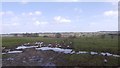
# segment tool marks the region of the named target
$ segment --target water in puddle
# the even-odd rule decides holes
[[[45,47],[42,47],[38,48],[38,46],[25,46],[21,45],[23,46],[19,46],[15,49],[21,49],[32,48],[36,48],[36,50],[44,50],[42,51],[47,50],[51,50],[57,52],[59,52],[67,54],[89,54],[93,55],[98,54],[96,55],[101,55],[105,56],[107,53],[107,57],[108,56],[120,57],[120,55],[117,55],[106,52],[106,53],[101,52],[103,53],[91,52],[93,51],[89,52],[85,51],[80,51],[76,52],[71,49],[67,49],[59,48]],[[21,53],[23,51],[9,51],[8,53]],[[6,54],[7,53],[2,53],[2,54]]]
[[[24,45],[18,47],[15,49],[23,49],[30,48],[39,47],[37,46],[22,46]]]
[[[36,50],[52,50],[56,52],[62,52],[66,54],[71,53],[72,49],[68,49],[56,48],[46,47],[42,47],[40,48],[36,48]]]
[[[22,53],[22,51],[10,51],[7,53]]]
[[[61,52],[67,54],[86,54],[97,55],[101,55],[105,56],[107,53],[107,56],[109,56],[120,57],[119,55],[114,55],[110,53],[106,52],[106,53],[103,53],[103,52],[99,54],[100,53],[94,52],[90,52],[82,51],[76,52],[71,49],[67,49],[57,48],[46,47],[42,47],[40,48],[36,48],[36,50],[44,50],[42,51],[47,50],[52,50],[56,52]]]
[[[91,55],[99,54],[97,52],[90,52]]]
[[[75,54],[75,51],[73,51],[69,54]]]
[[[115,55],[113,54],[114,57],[120,57],[120,55]]]
[[[104,52],[100,53],[101,55],[106,56],[104,55],[110,56],[114,55],[109,53],[102,53]]]
[[[80,51],[75,54],[87,54],[89,52],[84,51]]]
[[[7,53],[2,53],[2,55],[5,54]]]

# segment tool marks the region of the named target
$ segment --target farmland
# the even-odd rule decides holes
[[[40,37],[3,37],[2,40],[2,47],[5,47],[9,49],[10,48],[15,48],[25,43],[29,43],[28,42],[32,44],[33,43],[38,42],[36,41],[41,41],[45,42],[46,45],[50,43],[55,43],[56,40],[59,44],[60,43],[64,40],[68,40],[64,42],[66,43],[67,45],[68,41],[72,41],[73,43],[73,50],[77,52],[78,51],[86,51],[88,52],[92,51],[100,53],[103,52],[108,52],[114,54],[119,54],[118,49],[118,37],[116,36],[113,38],[109,37],[111,36],[106,36],[105,38],[101,38],[101,36],[98,36],[94,37],[88,37],[72,38],[50,38],[46,37],[48,38]],[[35,51],[31,51],[31,50],[26,54],[26,53],[26,52],[22,54],[17,54],[19,55],[15,54],[13,55],[12,53],[11,55],[9,54],[3,55],[3,58],[12,57],[17,57],[22,58],[26,56],[30,56],[28,55],[27,54],[33,55],[33,54],[38,56],[40,55],[44,56],[45,59],[49,57],[50,59],[50,57],[54,57],[55,58],[49,61],[49,62],[53,62],[58,66],[105,66],[103,65],[108,66],[118,66],[118,61],[119,57],[108,56],[107,59],[108,59],[108,63],[106,64],[104,64],[103,59],[104,61],[104,56],[98,55],[93,56],[89,54],[66,54],[58,53],[49,51],[45,51],[43,54],[43,51],[37,52],[39,53],[31,53]],[[26,64],[31,65],[31,63],[29,62]],[[4,60],[5,65],[7,64]],[[17,59],[16,61],[21,61]]]
[[[71,39],[72,38],[50,38],[36,37],[3,37],[2,40],[2,46],[8,48],[13,48],[17,46],[21,45],[25,43],[29,43],[27,42],[32,43],[33,43],[37,41],[42,41],[46,43],[55,43],[55,41],[59,41],[57,42],[59,43],[64,40],[66,39],[73,42],[74,44],[72,45],[76,51],[79,50],[91,51],[104,52],[117,53],[115,54],[119,53],[118,50],[118,39],[119,38],[115,37],[112,39],[109,37],[107,37],[103,39],[99,37],[83,37]]]

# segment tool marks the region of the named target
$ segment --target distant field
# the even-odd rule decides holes
[[[50,38],[36,37],[3,37],[2,40],[2,46],[5,47],[9,48],[13,48],[22,44],[30,42],[31,43],[38,41],[44,41],[46,43],[54,43],[56,41],[60,42],[59,43],[63,40],[68,39],[69,41],[73,41],[74,45],[73,43],[74,50],[78,51],[80,50],[87,51],[91,51],[104,52],[108,52],[117,54],[119,53],[118,50],[118,37],[114,37],[112,40],[112,38],[108,36],[109,37],[105,37],[104,39],[100,37],[87,37],[73,38],[75,39],[71,38]]]

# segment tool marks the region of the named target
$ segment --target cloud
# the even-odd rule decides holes
[[[18,23],[13,23],[10,25],[17,26],[20,24]]]
[[[1,2],[23,2],[21,3],[25,4],[29,2],[116,2],[120,1],[120,0],[1,0]]]
[[[118,16],[118,11],[115,11],[111,10],[109,11],[105,11],[104,14],[106,16]]]
[[[5,14],[8,15],[14,15],[14,12],[10,11],[6,11]]]
[[[5,15],[14,15],[14,12],[10,11],[1,11],[0,14],[0,16]]]
[[[120,0],[52,0],[52,2],[116,2],[120,1]],[[46,0],[48,1],[50,0]]]
[[[21,24],[19,23],[13,22],[15,23],[2,23],[2,26],[7,27],[19,26]]]
[[[22,12],[21,15],[24,16],[38,16],[42,15],[42,12],[40,11],[35,11],[31,12]]]
[[[61,18],[61,16],[58,16],[54,17],[54,20],[59,21]]]
[[[37,20],[37,18],[33,17],[35,18],[32,18],[33,21]]]
[[[60,2],[116,2],[120,1],[120,0],[53,0],[51,1]]]
[[[19,21],[21,19],[17,16],[15,16],[11,18],[11,21],[14,22]]]
[[[23,12],[23,13],[20,14],[24,16],[27,14]]]
[[[25,4],[23,5],[28,4],[29,1],[27,0],[22,0],[21,3],[21,4]]]
[[[35,15],[41,15],[43,13],[40,11],[35,11]]]
[[[63,19],[60,20],[60,22],[64,22],[67,23],[71,22],[71,20],[63,18]]]
[[[49,23],[44,21],[39,23],[43,24],[42,25],[48,24]]]
[[[80,0],[83,2],[118,2],[120,0]]]
[[[36,26],[40,25],[40,22],[39,21],[35,21],[35,25],[38,25]]]
[[[30,16],[34,14],[31,12],[29,12],[28,15],[30,15]]]
[[[53,0],[53,2],[79,2],[81,0]]]
[[[82,11],[82,10],[78,8],[74,8],[74,11],[81,13]]]
[[[118,2],[112,2],[110,3],[114,6],[118,6]]]
[[[118,23],[117,22],[113,22],[112,20],[108,22],[104,20],[97,22],[93,22],[89,23],[88,29],[92,29],[93,31],[97,30],[97,31],[102,30],[112,30],[110,31],[114,30],[117,30],[118,28]],[[107,28],[108,29],[106,29],[106,28]]]
[[[42,12],[40,11],[34,11],[34,12],[22,13],[22,15],[27,15],[32,16],[37,15],[38,16],[42,14]]]
[[[40,21],[36,20],[34,24],[34,25],[38,26],[41,25],[45,25],[49,23],[45,21]]]
[[[2,17],[2,22],[3,26],[7,27],[10,26],[16,26],[20,25],[20,20],[21,18],[13,12],[11,11],[5,11],[4,14],[5,16]]]
[[[1,11],[0,14],[0,16],[4,15],[6,13]]]
[[[120,0],[104,0],[107,2],[116,2],[120,1]]]
[[[69,19],[67,19],[63,17],[59,16],[55,16],[54,19],[57,23],[70,23],[72,21]]]
[[[30,12],[32,11],[28,12],[22,12],[18,14],[13,12],[14,11],[3,11],[5,12],[2,11],[1,10],[0,15],[6,15],[2,17],[4,18],[1,19],[3,19],[3,23],[4,27],[10,26],[18,26],[19,27],[25,25],[23,24],[28,25],[32,25],[34,21],[35,26],[36,25],[44,25],[48,23],[43,21],[44,22],[42,22],[38,20],[42,18],[41,17],[40,15],[43,13],[40,11],[34,11]],[[12,28],[13,27],[11,27],[11,28]]]

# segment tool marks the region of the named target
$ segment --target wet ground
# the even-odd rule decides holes
[[[68,49],[66,49],[59,47],[50,47],[46,46],[44,47],[40,47],[36,45],[37,46],[28,46],[23,45],[19,46],[17,48],[11,49],[11,50],[7,52],[3,51],[2,55],[5,56],[2,59],[2,65],[5,66],[55,66],[53,67],[58,66],[65,66],[69,65],[68,62],[69,64],[68,60],[65,59],[65,55],[69,55],[76,54],[76,55],[81,54],[87,54],[94,55],[107,56],[105,55],[109,56],[112,56],[117,58],[120,57],[119,55],[112,54],[107,52],[105,53],[101,52],[103,53],[92,52],[94,51],[89,52],[83,51],[79,51],[77,52],[72,49],[66,48]],[[83,64],[84,66],[84,63]]]
[[[9,54],[22,53],[26,51],[27,50],[31,49],[31,48],[35,50],[36,51],[50,51],[50,50],[55,52],[67,54],[85,54],[96,55],[100,55],[105,56],[106,55],[107,56],[120,57],[120,55],[108,53],[109,52],[98,52],[100,53],[96,52],[92,52],[94,51],[89,52],[85,51],[77,51],[77,52],[72,49],[68,48],[64,49],[65,48],[56,47],[52,47],[44,46],[46,47],[33,46],[34,45],[30,46],[26,46],[23,45],[19,46],[17,48],[13,49],[6,49],[10,51],[5,52],[4,50],[2,53],[3,54]]]
[[[38,51],[34,49],[36,48],[31,48],[29,49],[25,49],[22,53],[10,54],[9,55],[10,57],[9,58],[5,58],[2,60],[3,66],[56,66],[56,62],[58,61],[62,63],[63,63],[66,61],[61,58],[61,56],[65,54],[61,53],[59,53],[52,51]],[[60,58],[61,59],[56,59],[56,58]]]

